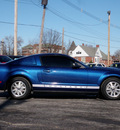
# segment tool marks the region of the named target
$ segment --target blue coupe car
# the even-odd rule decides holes
[[[38,55],[33,55],[9,62],[5,64],[0,64],[0,89],[8,90],[8,91],[13,98],[17,99],[21,99],[26,98],[30,95],[31,91],[46,91],[48,92],[53,91],[57,92],[58,91],[62,92],[63,91],[86,93],[95,94],[100,93],[104,98],[109,99],[120,99],[120,72],[118,69],[112,68],[93,67],[93,68],[87,66],[73,58],[66,55],[58,54],[36,54]]]

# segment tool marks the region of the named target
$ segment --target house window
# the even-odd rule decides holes
[[[97,61],[95,57],[95,59],[95,64]]]
[[[85,57],[81,57],[81,61],[85,63],[86,61]]]
[[[38,52],[36,51],[38,50],[34,49],[34,53]]]
[[[30,53],[32,53],[32,50],[29,50]]]
[[[77,52],[75,53],[77,54],[81,54],[81,52],[79,51]]]
[[[95,63],[99,63],[100,61],[100,57],[95,57]]]

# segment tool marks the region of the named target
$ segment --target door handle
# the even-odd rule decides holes
[[[50,69],[46,69],[42,71],[45,71],[43,72],[49,73],[52,71]]]

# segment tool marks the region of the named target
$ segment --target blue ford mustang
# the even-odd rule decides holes
[[[66,91],[73,92],[88,93],[95,94],[100,93],[104,98],[109,99],[120,99],[120,72],[118,69],[110,68],[102,68],[96,67],[92,68],[87,66],[73,58],[66,55],[58,54],[36,54],[38,55],[33,55],[9,62],[5,64],[0,64],[0,89],[8,90],[8,91],[13,98],[17,99],[21,99],[26,98],[30,95],[31,91]]]

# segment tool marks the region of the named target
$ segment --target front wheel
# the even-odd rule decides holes
[[[17,77],[13,78],[10,82],[9,84],[8,82],[8,91],[11,96],[15,99],[23,99],[28,97],[31,91],[31,86],[28,80],[22,77]]]
[[[107,99],[113,100],[118,99],[120,99],[120,80],[117,78],[111,78],[107,79],[102,83],[101,88],[101,92],[103,97]]]

